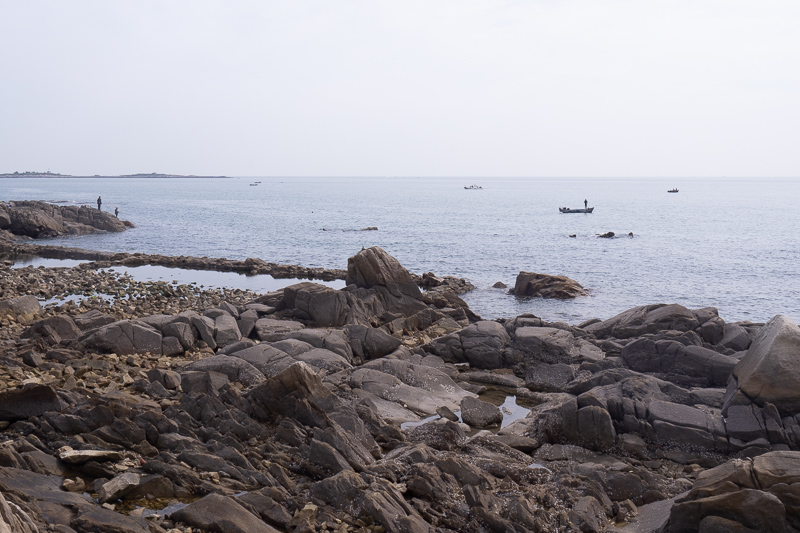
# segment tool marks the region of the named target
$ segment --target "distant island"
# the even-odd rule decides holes
[[[30,171],[20,172],[16,171],[12,173],[6,173],[0,174],[0,178],[228,178],[228,176],[208,176],[186,175],[151,173],[142,173],[123,175],[104,175],[80,176],[55,173],[49,171],[45,172]]]

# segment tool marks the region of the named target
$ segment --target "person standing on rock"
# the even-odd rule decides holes
[[[115,217],[119,218],[118,217],[119,210],[118,206],[116,206],[114,211]]]
[[[98,196],[97,201],[97,207],[99,211],[101,209],[102,199],[101,201],[101,196]]]

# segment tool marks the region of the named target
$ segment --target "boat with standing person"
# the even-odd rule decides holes
[[[595,207],[587,207],[584,209],[572,209],[565,207],[560,207],[559,209],[560,213],[592,213],[594,208]]]
[[[667,191],[669,193],[677,193],[680,191],[676,188],[674,188]]]

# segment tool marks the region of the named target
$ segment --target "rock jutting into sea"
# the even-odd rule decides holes
[[[580,296],[587,295],[587,291],[577,282],[565,276],[556,276],[545,274],[530,272],[520,272],[517,277],[514,288],[509,290],[509,294],[525,297],[537,297],[561,299],[571,299]]]
[[[596,319],[574,326],[529,315],[484,321],[431,272],[417,279],[382,248],[362,250],[349,259],[342,291],[305,281],[265,295],[159,282],[139,283],[119,274],[85,267],[0,269],[0,530],[143,533],[212,532],[600,532],[637,519],[657,502],[665,503],[664,517],[646,516],[660,531],[795,531],[800,519],[800,402],[800,328],[781,315],[764,324],[726,322],[713,307],[691,310],[676,304],[643,305],[605,320]],[[512,397],[530,412],[511,421],[502,398]],[[41,306],[39,298],[83,293],[83,300]],[[777,382],[767,378],[781,368]]]
[[[121,220],[110,213],[87,206],[63,206],[37,201],[18,201],[11,203],[0,203],[0,240],[9,240],[15,237],[49,238],[67,235],[81,235],[104,232],[119,232],[134,226],[131,222]]]

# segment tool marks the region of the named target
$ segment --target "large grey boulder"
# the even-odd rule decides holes
[[[216,330],[215,329],[215,321],[211,318],[195,314],[189,317],[192,325],[198,333],[199,339],[203,341],[212,349],[216,349],[217,345],[215,339]]]
[[[128,355],[138,353],[150,353],[156,355],[162,355],[162,334],[156,329],[143,322],[123,320],[106,325],[86,333],[76,340],[78,347],[88,350],[113,353],[120,355]]]
[[[448,402],[434,394],[425,392],[404,383],[393,375],[373,369],[365,368],[358,368],[352,374],[348,383],[355,391],[363,391],[372,400],[381,416],[388,420],[415,420],[417,415],[430,416],[436,413],[443,404],[450,409],[456,408],[457,404]],[[400,409],[384,405],[375,399],[397,405]]]
[[[576,374],[573,367],[564,363],[549,364],[533,361],[525,366],[525,373],[524,377],[526,386],[533,391],[546,392],[560,392],[564,390],[568,384],[575,378]]]
[[[516,278],[515,287],[508,292],[517,296],[536,297],[560,299],[572,299],[589,293],[576,281],[564,276],[554,276],[545,274],[530,272],[520,272]]]
[[[350,308],[346,294],[326,286],[310,282],[303,282],[289,286],[284,289],[284,303],[287,309],[292,309],[313,320],[319,327],[339,327],[344,325],[347,321]]]
[[[663,530],[667,533],[682,533],[686,531],[707,531],[711,523],[721,523],[712,517],[721,518],[726,531],[791,532],[800,519],[800,509],[797,504],[800,499],[800,452],[777,451],[764,454],[752,460],[734,459],[718,467],[702,472],[688,494],[677,500],[671,509],[669,522]]]
[[[185,370],[180,373],[181,381],[181,387],[184,393],[188,394],[199,393],[214,396],[218,395],[219,389],[230,382],[228,376],[219,372],[211,371],[197,371]]]
[[[762,407],[769,403],[774,405],[785,416],[790,416],[800,412],[800,328],[786,316],[778,315],[764,325],[745,355],[734,368],[723,408],[725,412],[729,406],[751,402]]]
[[[229,533],[279,533],[276,529],[270,526],[258,517],[251,513],[234,498],[217,494],[210,494],[200,499],[175,512],[170,516],[173,520],[182,522],[204,531],[215,531]]]
[[[60,206],[39,201],[19,201],[14,203],[13,207],[4,209],[10,222],[5,226],[11,233],[36,238],[49,238],[61,235],[81,235],[106,231],[111,232],[123,231],[132,224],[126,223],[107,212],[84,206]]]
[[[65,408],[65,404],[51,387],[44,385],[29,385],[22,388],[0,392],[0,420],[9,421],[21,420],[40,415],[49,411],[59,411]]]
[[[440,337],[434,340],[424,348],[448,362],[467,363],[474,368],[493,369],[505,367],[504,350],[512,338],[501,324],[491,321],[479,321],[457,332]]]
[[[724,420],[719,411],[699,405],[705,395],[704,388],[699,394],[651,376],[636,374],[628,370],[615,369],[599,373],[593,381],[599,384],[576,397],[565,394],[549,394],[554,399],[535,408],[537,416],[532,415],[517,423],[527,426],[525,434],[538,435],[546,441],[576,444],[598,450],[606,450],[615,444],[616,432],[637,435],[649,441],[698,453],[730,451]]]
[[[654,340],[650,338],[640,338],[624,346],[621,352],[622,357],[628,367],[638,372],[655,374],[664,379],[686,386],[725,386],[731,373],[739,361],[734,357],[723,355],[715,351],[700,346],[688,345],[672,340]]]
[[[259,384],[265,381],[265,376],[255,367],[243,359],[236,357],[224,355],[217,355],[193,362],[183,367],[183,371],[217,372],[225,375],[232,381],[241,383],[247,387],[251,387]]]
[[[395,359],[378,359],[364,364],[353,372],[350,379],[351,387],[364,390],[382,399],[396,403],[419,414],[429,416],[435,414],[440,407],[444,406],[452,410],[457,410],[465,397],[474,397],[474,394],[464,390],[459,386],[445,373],[432,367]]]
[[[556,426],[549,429],[552,441],[573,444],[595,450],[606,450],[614,446],[616,439],[616,431],[610,413],[603,407],[596,405],[590,405],[580,406],[577,398],[571,398],[553,407],[545,417],[555,422]]]
[[[375,246],[362,250],[348,259],[346,283],[361,288],[385,287],[391,295],[399,298],[405,296],[418,300],[422,297],[420,289],[410,274],[399,262],[380,247]]]
[[[24,295],[19,297],[4,300],[0,301],[0,318],[6,316],[10,316],[20,320],[27,321],[31,320],[41,313],[42,308],[38,300],[33,295]]]
[[[353,351],[347,334],[345,331],[337,329],[316,329],[307,328],[291,334],[291,338],[297,339],[307,343],[316,348],[323,348],[331,351],[343,357],[349,361],[352,361]]]
[[[304,362],[326,374],[333,373],[352,368],[349,362],[342,356],[324,348],[315,348],[296,357],[296,360]]]
[[[622,339],[642,336],[647,333],[653,333],[664,330],[693,331],[701,324],[693,312],[679,304],[652,304],[631,309],[607,320],[588,325],[583,329],[599,338],[613,337]]]
[[[35,238],[47,238],[59,236],[64,234],[64,227],[59,217],[54,217],[52,213],[30,206],[20,206],[9,210],[10,224],[8,228],[13,234]]]
[[[503,415],[499,408],[492,404],[473,397],[465,397],[461,403],[461,417],[464,423],[477,428],[481,428],[500,425],[503,419]]]
[[[731,349],[735,351],[743,351],[748,349],[751,343],[751,336],[747,329],[737,324],[726,324],[723,330],[723,336],[718,343],[723,346]]]
[[[228,345],[237,342],[243,338],[236,319],[232,315],[225,313],[215,318],[215,340],[218,347],[223,348]]]
[[[724,421],[720,414],[716,414],[690,406],[660,400],[656,400],[649,403],[647,414],[647,420],[654,433],[646,436],[655,441],[688,449],[724,452],[728,451],[727,433]]]
[[[311,485],[311,493],[314,500],[351,513],[355,511],[357,518],[369,517],[389,532],[422,533],[432,531],[430,527],[413,507],[405,499],[396,487],[388,481],[376,476],[369,476],[369,483],[360,474],[347,470]]]
[[[301,323],[289,320],[280,320],[269,318],[260,318],[255,325],[256,334],[261,341],[270,342],[279,341],[288,337],[292,334],[300,330],[304,327]]]
[[[564,363],[568,364],[580,361],[584,359],[591,360],[600,360],[604,358],[602,350],[584,339],[577,338],[569,331],[560,328],[548,327],[523,326],[514,330],[514,339],[513,346],[523,352],[527,358],[548,363]]]
[[[300,362],[295,364],[248,392],[245,397],[250,405],[250,415],[260,420],[273,422],[278,418],[290,418],[300,424],[313,428],[314,439],[332,446],[355,470],[360,470],[374,461],[369,451],[377,445],[353,406],[345,403],[331,392],[322,382],[319,376],[307,364]]]
[[[58,344],[62,341],[72,340],[81,335],[81,331],[70,316],[57,315],[48,317],[37,321],[33,323],[28,331],[24,333],[23,337],[34,339],[43,339],[53,344]]]
[[[352,355],[363,361],[380,358],[393,352],[402,345],[402,341],[380,329],[358,324],[349,325],[344,328],[351,350]]]
[[[244,360],[255,367],[267,377],[272,377],[278,374],[296,362],[294,358],[285,352],[266,343],[263,343],[238,351],[231,353],[230,356]]]

